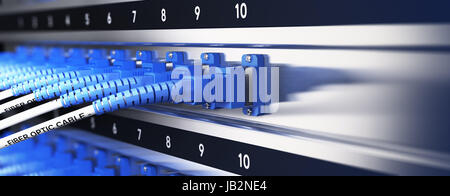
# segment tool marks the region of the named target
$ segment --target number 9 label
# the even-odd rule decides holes
[[[205,148],[203,144],[199,144],[200,157],[203,157],[205,149]]]
[[[198,21],[200,16],[201,10],[199,6],[196,6],[194,10],[194,14],[196,15],[196,21]]]

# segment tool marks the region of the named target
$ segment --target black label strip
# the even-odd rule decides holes
[[[0,30],[100,30],[129,30],[162,29],[216,28],[257,27],[315,26],[322,25],[367,24],[392,23],[434,23],[450,21],[450,12],[448,12],[450,1],[444,0],[427,1],[423,0],[380,0],[374,1],[354,0],[228,0],[151,0],[144,1],[121,3],[66,9],[0,16]]]
[[[380,175],[379,173],[311,158],[247,144],[173,128],[130,119],[111,115],[104,115],[104,116],[87,119],[79,123],[80,128],[91,131],[97,134],[142,147],[188,160],[220,169],[242,175],[260,176],[261,175],[344,175]]]

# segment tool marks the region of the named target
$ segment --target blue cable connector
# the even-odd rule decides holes
[[[214,110],[214,109],[223,108],[231,109],[244,107],[245,100],[240,102],[237,97],[240,93],[245,95],[245,88],[239,89],[240,85],[237,84],[238,82],[245,83],[245,81],[238,81],[238,78],[233,75],[227,75],[227,67],[232,68],[225,61],[225,55],[222,53],[203,53],[201,55],[203,71],[203,76],[209,76],[208,79],[204,79],[205,83],[217,82],[216,88],[210,89],[211,93],[210,97],[205,97],[205,103],[203,104],[204,108]],[[217,86],[222,85],[221,92],[218,91]],[[226,99],[231,96],[234,99],[230,101]],[[228,84],[227,81],[233,81],[234,84]],[[229,80],[232,78],[234,80]],[[202,87],[205,88],[205,86]]]
[[[204,85],[207,80],[204,80],[202,74],[196,76],[194,73],[197,71],[202,73],[202,65],[195,65],[192,60],[189,60],[186,52],[177,52],[174,51],[166,53],[166,63],[167,69],[175,70],[179,70],[181,72],[186,72],[183,70],[187,70],[191,73],[183,76],[187,78],[176,78],[180,80],[182,79],[185,80],[189,80],[191,84],[191,96],[190,98],[191,102],[184,102],[185,104],[192,105],[199,105],[205,103],[202,94]],[[201,93],[197,93],[197,97],[195,89],[200,89]],[[199,86],[195,84],[203,84]],[[167,77],[171,78],[170,76]]]
[[[18,71],[30,71],[35,70],[33,64],[32,66],[32,61],[34,61],[34,63],[41,63],[43,64],[46,60],[45,49],[41,47],[34,47],[31,53],[26,46],[19,46],[14,53],[7,53],[2,60],[2,65],[3,65],[0,69],[0,77],[4,77],[6,75],[10,73],[14,73]]]
[[[39,70],[28,72],[23,73],[23,72],[17,74],[9,75],[0,79],[3,81],[0,84],[0,90],[4,90],[8,89],[12,86],[21,82],[48,75],[79,69],[79,66],[73,66],[67,65],[65,59],[64,50],[59,48],[53,48],[50,53],[49,62]],[[79,56],[73,56],[76,58]],[[73,53],[76,54],[78,53]],[[73,58],[68,58],[71,59]]]
[[[265,102],[261,100],[260,92],[261,84],[260,85],[261,80],[259,79],[260,75],[260,70],[257,68],[269,67],[268,60],[268,56],[264,55],[256,54],[248,54],[242,56],[242,65],[245,69],[250,68],[255,68],[255,72],[256,76],[252,77],[254,79],[248,81],[247,85],[251,85],[254,87],[247,90],[253,89],[251,90],[253,91],[248,93],[253,95],[250,97],[246,97],[246,103],[243,109],[243,114],[251,116],[257,116],[265,114],[265,110],[272,102]],[[270,92],[271,90],[270,80],[271,76],[270,77],[271,72],[268,68],[267,75],[268,73],[267,82],[267,91]]]
[[[73,91],[65,94],[60,97],[62,103],[64,107],[68,107],[93,101],[122,92],[127,92],[131,89],[138,89],[143,87],[143,86],[167,81],[169,72],[165,68],[165,64],[157,61],[155,57],[155,53],[151,51],[137,51],[136,55],[136,59],[142,67],[135,69],[134,76],[129,78],[119,79],[112,81],[104,82],[79,89]],[[130,62],[118,60],[112,62],[116,65],[121,66],[122,69],[130,66],[131,65],[136,65],[136,63],[131,64]],[[124,58],[126,55],[126,51],[112,51],[112,57],[119,57]],[[155,89],[163,89],[165,88],[155,86]],[[163,92],[168,92],[168,88]]]
[[[117,96],[125,96],[124,102],[117,102],[117,107],[127,103],[128,96],[132,100],[136,93],[150,93],[149,84],[154,88],[165,86],[164,82],[170,83],[172,71],[179,68],[187,70],[192,73],[176,80],[190,80],[191,86],[192,101],[183,103],[193,105],[201,105],[208,109],[226,108],[227,109],[242,108],[244,114],[254,116],[262,115],[271,103],[267,103],[261,100],[259,93],[261,85],[259,79],[260,67],[270,67],[267,63],[267,56],[255,54],[243,55],[241,65],[234,66],[227,63],[223,53],[205,53],[201,54],[202,65],[195,65],[188,57],[187,53],[174,51],[166,53],[164,60],[158,60],[155,51],[137,51],[135,60],[131,60],[129,50],[113,50],[110,54],[110,59],[106,59],[104,50],[90,50],[87,59],[83,50],[77,48],[69,50],[65,57],[63,48],[51,48],[46,56],[45,49],[41,47],[34,47],[31,51],[25,47],[18,47],[15,53],[0,53],[0,63],[6,63],[0,69],[0,91],[10,88],[14,97],[34,92],[35,102],[60,97],[65,107],[97,100],[120,92],[129,93]],[[249,73],[245,72],[245,82],[235,80],[233,84],[228,84],[228,80],[235,75],[228,75],[227,69],[237,67],[244,70],[255,69],[255,77],[248,77]],[[216,81],[224,88],[210,88],[209,83]],[[266,88],[270,92],[270,77],[271,73],[269,68]],[[237,100],[236,96],[244,94],[245,100]],[[220,71],[221,78],[216,74],[213,70]],[[204,90],[210,90],[212,94],[205,94]],[[109,111],[106,105],[102,102],[105,111]],[[229,95],[233,95],[233,100],[227,100]],[[201,75],[194,75],[200,71]],[[117,108],[111,105],[111,109]],[[129,89],[134,89],[132,93]],[[152,89],[157,93],[157,89]]]
[[[23,82],[13,86],[11,88],[13,92],[14,96],[17,96],[30,93],[35,90],[40,88],[54,84],[59,82],[86,76],[97,74],[112,72],[113,67],[104,62],[108,60],[102,55],[99,55],[104,52],[101,50],[90,50],[88,58],[89,58],[89,62],[87,66],[82,66],[78,67],[79,70],[70,71],[46,76]],[[76,57],[72,56],[68,61],[77,65],[82,65],[83,61],[86,61],[84,57],[83,58],[84,53],[79,50],[72,50],[72,54],[77,53]],[[76,69],[77,67],[73,68]]]
[[[143,71],[136,69],[134,62],[127,60],[126,51],[119,50],[115,50],[111,52],[111,58],[117,59],[111,67],[108,60],[104,58],[106,53],[102,50],[89,50],[89,63],[91,66],[93,73],[99,73],[72,79],[60,82],[50,85],[41,88],[34,91],[36,101],[41,101],[50,99],[58,97],[62,95],[76,90],[103,82],[105,82],[133,76],[142,75]],[[125,64],[127,66],[122,66]],[[125,63],[123,62],[128,61]]]
[[[81,87],[79,86],[69,85],[69,88],[65,87],[52,87],[53,90],[43,89],[35,92],[36,96],[36,100],[49,99],[61,94],[66,93],[59,97],[64,107],[68,107],[94,101],[113,94],[142,86],[159,82],[167,81],[167,72],[160,67],[165,65],[162,63],[155,63],[154,53],[150,51],[137,51],[137,60],[142,62],[142,68],[136,68],[136,62],[124,59],[128,58],[127,51],[117,50],[110,53],[114,60],[113,65],[119,68],[110,74],[118,74],[119,79],[111,80],[106,80],[103,82]],[[153,71],[158,70],[158,73]]]
[[[33,47],[31,51],[30,52],[25,48],[19,47],[14,55],[14,58],[18,58],[17,60],[13,59],[14,60],[10,61],[10,65],[5,68],[9,70],[6,72],[2,72],[1,78],[2,76],[2,78],[29,71],[33,71],[38,70],[45,68],[49,61],[46,48],[40,47]],[[57,52],[53,52],[54,55]],[[51,50],[54,51],[56,50]]]

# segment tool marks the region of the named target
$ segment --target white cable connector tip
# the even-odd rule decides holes
[[[10,127],[20,123],[36,117],[51,111],[56,110],[63,107],[63,106],[60,99],[57,99],[44,104],[40,105],[22,112],[10,117],[0,121],[0,130],[3,130]]]
[[[0,139],[0,149],[10,146],[29,139],[58,128],[63,127],[68,125],[90,117],[96,114],[92,105],[89,105],[73,112],[58,117],[43,123],[34,126],[24,130]]]
[[[5,90],[1,92],[0,93],[0,101],[1,101],[3,100],[14,96],[13,93],[12,89],[7,89],[9,90]]]

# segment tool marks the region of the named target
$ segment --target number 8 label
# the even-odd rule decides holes
[[[164,7],[161,11],[161,21],[164,22],[167,20],[166,11],[166,10]]]
[[[166,146],[169,150],[171,147],[171,140],[170,136],[166,136]]]

